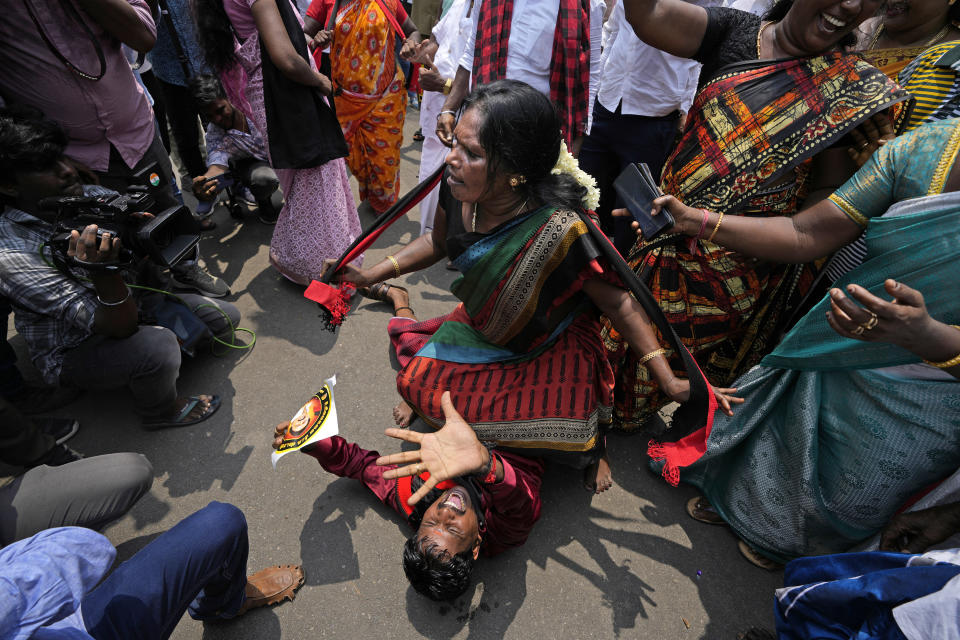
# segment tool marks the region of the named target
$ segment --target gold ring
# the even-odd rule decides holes
[[[878,323],[878,316],[873,312],[869,312],[871,313],[871,318],[867,322],[860,325],[865,331],[869,331],[876,327]]]
[[[853,331],[852,329],[852,334],[856,336],[861,336],[864,332],[865,328],[864,325],[858,325]]]

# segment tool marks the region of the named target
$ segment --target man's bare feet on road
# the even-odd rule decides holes
[[[599,494],[612,487],[613,482],[612,477],[612,472],[608,461],[605,454],[597,462],[590,465],[584,469],[584,487],[589,491]]]
[[[394,310],[394,315],[398,317],[410,318],[416,321],[416,317],[409,305],[409,294],[405,289],[395,286],[389,288],[386,295],[389,301],[393,304]]]
[[[413,408],[406,401],[402,401],[393,408],[393,415],[395,422],[395,424],[401,427],[409,427],[414,414]]]

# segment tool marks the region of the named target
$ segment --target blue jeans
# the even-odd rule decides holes
[[[243,604],[248,552],[247,526],[243,512],[231,505],[213,501],[206,507],[183,520],[118,567],[98,586],[83,599],[81,610],[88,633],[98,640],[148,640],[168,638],[186,610],[194,619],[202,620],[233,617]]]
[[[619,105],[615,112],[608,111],[597,100],[594,105],[593,122],[590,134],[584,140],[578,160],[581,168],[595,178],[601,194],[600,206],[596,212],[605,233],[615,236],[617,247],[623,250],[624,242],[629,249],[635,238],[629,227],[630,218],[612,219],[611,210],[623,206],[613,188],[613,183],[623,169],[632,163],[646,163],[655,179],[659,180],[663,165],[671,150],[676,136],[679,111],[660,117],[651,117],[621,114]]]

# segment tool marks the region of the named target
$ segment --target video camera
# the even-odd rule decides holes
[[[160,266],[170,267],[192,254],[200,239],[199,228],[190,211],[182,204],[159,210],[156,201],[144,187],[132,186],[126,193],[95,196],[69,196],[46,198],[39,202],[41,209],[56,212],[57,233],[49,243],[56,252],[66,257],[71,230],[81,231],[91,223],[98,225],[98,238],[107,232],[121,240],[120,264],[130,264],[143,257],[149,257]],[[148,212],[153,216],[146,219],[131,214]]]

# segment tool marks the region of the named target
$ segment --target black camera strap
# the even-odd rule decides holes
[[[186,82],[194,76],[189,58],[184,50],[174,23],[166,0],[159,0],[160,13],[163,18],[184,74]]]

